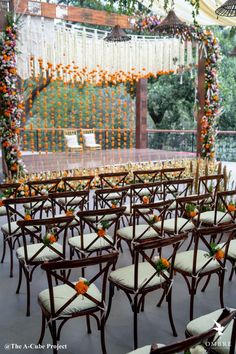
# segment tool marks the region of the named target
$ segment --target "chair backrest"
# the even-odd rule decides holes
[[[193,336],[181,341],[171,344],[166,345],[158,348],[158,344],[152,344],[150,354],[172,354],[181,352],[187,353],[191,353],[191,349],[195,348],[198,345],[202,345],[207,351],[211,351],[211,347],[213,347],[213,352],[217,354],[217,350],[214,348],[214,344],[219,336],[216,333],[215,327],[217,327],[213,321],[212,326],[209,330],[197,335]],[[231,342],[229,348],[228,354],[235,354],[235,342],[236,320],[236,311],[231,311],[228,309],[223,309],[222,313],[217,320],[220,326],[227,328],[227,327],[233,320],[233,328],[231,338]],[[223,346],[226,344],[222,344],[222,348]]]
[[[222,220],[227,220],[227,222],[235,222],[236,216],[236,190],[232,190],[230,191],[218,192],[217,194],[215,211],[214,220],[214,224],[221,223],[224,221]],[[219,211],[223,212],[222,216],[221,217],[217,217],[217,211]]]
[[[62,180],[58,178],[56,179],[42,180],[32,181],[28,181],[27,184],[29,188],[29,194],[30,196],[39,195],[48,195],[48,193],[52,192],[56,192],[59,184],[61,181]]]
[[[181,234],[179,235],[164,239],[149,240],[145,240],[141,242],[134,244],[134,264],[135,268],[134,273],[134,290],[140,292],[147,286],[156,286],[152,282],[156,276],[162,277],[164,281],[163,281],[162,285],[164,288],[164,282],[168,288],[165,288],[167,292],[171,290],[174,272],[174,264],[177,251],[181,244],[186,240],[187,236],[186,234]],[[138,280],[139,278],[140,264],[140,260],[149,263],[153,269],[153,272],[149,272],[143,284],[139,284]],[[160,288],[160,282],[156,285]],[[151,256],[149,255],[151,250]]]
[[[100,189],[95,190],[95,201],[96,209],[103,208],[112,208],[114,209],[123,205],[126,197],[129,190],[129,187],[117,187],[114,192],[114,188],[110,188]]]
[[[79,211],[82,211],[89,200],[89,191],[84,190],[86,191],[69,191],[61,192],[49,193],[48,197],[52,202],[52,204],[53,216],[57,215],[57,208],[59,208],[60,214],[64,214],[69,216],[74,215]]]
[[[64,136],[67,147],[72,148],[77,146],[78,145],[78,141],[77,130],[75,129],[64,129]]]
[[[98,307],[102,312],[106,312],[105,300],[106,302],[106,295],[107,279],[109,271],[113,265],[117,262],[118,254],[119,253],[115,252],[97,257],[91,257],[79,260],[70,260],[46,263],[42,264],[41,268],[46,271],[48,283],[50,303],[50,314],[53,319],[60,317],[62,311],[66,309],[78,296],[83,297],[95,304],[91,306],[93,312],[94,308]],[[54,286],[53,288],[54,280],[59,281],[71,288],[73,292],[70,299],[59,308],[55,306]],[[88,288],[83,294],[79,292],[77,285],[81,280],[84,281],[84,278],[79,278],[80,271],[84,268],[93,267],[92,276],[86,279],[86,283]],[[100,299],[94,297],[89,290],[93,288],[94,290],[94,285],[99,288],[101,295]],[[69,272],[75,269],[78,276],[74,277],[73,281],[69,280],[64,274]],[[95,272],[98,267],[93,266],[100,265],[99,271]],[[73,318],[77,314],[73,313]],[[75,272],[71,273],[75,275]]]
[[[130,207],[136,203],[141,204],[146,204],[155,202],[156,196],[159,200],[158,196],[162,195],[162,187],[163,186],[162,182],[154,182],[150,183],[142,183],[130,185]]]
[[[128,172],[116,172],[112,173],[102,173],[98,175],[98,176],[100,180],[100,185],[102,189],[105,188],[117,188],[125,185],[125,181],[127,176],[128,176]]]
[[[92,211],[83,211],[77,213],[77,217],[80,222],[81,248],[81,249],[88,252],[94,244],[102,239],[106,242],[109,248],[116,248],[116,234],[119,223],[119,219],[123,214],[125,210],[125,206],[120,208],[110,209],[104,209]],[[92,232],[95,236],[91,241],[86,243],[85,237],[87,236],[85,235]],[[86,230],[86,226],[89,227],[89,231]]]
[[[64,191],[74,191],[87,190],[91,189],[91,184],[94,178],[94,176],[72,176],[70,177],[63,177],[62,180],[64,187]]]
[[[23,220],[28,219],[41,218],[43,213],[43,209],[45,204],[48,199],[48,196],[34,196],[36,197],[16,198],[12,199],[12,198],[4,200],[4,204],[6,208],[7,215],[8,233],[11,234],[18,234],[20,230],[19,228],[12,227],[12,221]],[[27,208],[25,207],[27,204]]]
[[[151,238],[155,239],[158,238],[162,238],[164,235],[163,231],[160,226],[166,218],[166,216],[169,210],[170,205],[172,204],[174,200],[169,200],[165,201],[161,201],[156,203],[142,204],[137,204],[132,206],[133,212],[133,219],[132,224],[133,228],[132,235],[132,241],[139,242],[148,237],[149,239]],[[139,230],[139,236],[136,235],[137,231],[136,229],[139,228],[139,225],[143,225],[142,227],[143,229],[141,233]],[[151,231],[151,236],[149,235]]]
[[[2,183],[4,184],[0,184],[0,200],[8,198],[16,198],[17,196],[17,192],[18,190],[21,185],[20,183]]]
[[[83,138],[83,142],[85,146],[88,146],[96,144],[96,139],[95,130],[93,129],[81,129],[82,136]]]
[[[66,255],[66,243],[67,231],[70,224],[73,220],[73,216],[64,216],[66,217],[50,218],[45,219],[25,220],[19,220],[17,223],[21,231],[21,236],[23,240],[23,244],[25,257],[25,261],[27,264],[31,264],[35,263],[36,257],[41,255],[45,248],[49,248],[59,259],[65,259]],[[35,242],[33,243],[40,243],[41,247],[32,255],[28,253],[27,247],[29,238]],[[59,239],[62,241],[62,251],[55,247],[55,243],[56,245]]]
[[[208,193],[211,195],[210,198],[209,203],[210,205],[214,205],[216,201],[217,192],[221,191],[220,190],[221,184],[222,183],[224,179],[224,175],[222,174],[218,174],[220,175],[215,175],[203,176],[199,177],[198,188],[198,194],[203,194]]]
[[[180,179],[185,170],[185,167],[172,167],[168,168],[165,168],[161,169],[161,180],[167,180]]]
[[[235,238],[236,232],[236,224],[229,224],[227,225],[223,225],[210,227],[200,228],[195,231],[194,248],[193,261],[192,274],[195,276],[200,276],[207,266],[213,262],[218,263],[218,268],[223,270],[225,269],[228,251],[229,246],[232,239]],[[199,247],[202,250],[206,250],[205,257],[206,259],[201,266],[201,270],[197,269],[197,260]],[[221,236],[227,236],[224,238]]]
[[[197,227],[200,223],[200,216],[203,211],[206,204],[207,200],[209,200],[210,194],[204,194],[202,195],[192,195],[184,197],[180,197],[176,198],[175,220],[175,233],[178,232],[176,231],[181,232],[190,220],[194,220],[194,223]],[[178,217],[180,216],[186,219],[186,223],[182,223],[184,224],[178,230],[177,226],[178,222]]]
[[[134,183],[147,183],[156,182],[161,180],[161,170],[159,169],[155,169],[151,170],[141,170],[133,171],[134,181]]]
[[[165,200],[171,198],[184,197],[192,193],[193,184],[194,180],[191,178],[187,179],[178,179],[163,181],[163,199]]]

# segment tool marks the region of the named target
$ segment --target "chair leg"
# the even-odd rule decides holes
[[[164,288],[163,293],[159,301],[156,306],[158,307],[162,307],[161,306],[166,294],[166,290]]]
[[[16,291],[16,294],[20,294],[19,293],[21,287],[22,279],[22,266],[20,261],[19,264],[19,274],[18,283]]]
[[[87,330],[87,333],[90,334],[92,333],[90,323],[90,319],[89,315],[86,315]]]
[[[114,286],[110,281],[109,292],[109,297],[108,302],[107,311],[105,319],[106,322],[108,318],[110,313],[112,303],[112,299],[114,295]]]
[[[9,237],[8,242],[10,254],[10,276],[12,279],[13,275],[13,250],[12,239],[10,238]]]
[[[190,291],[190,321],[193,320],[194,304],[194,299],[196,292],[196,288],[195,290],[196,283],[194,278],[192,278],[192,285]]]
[[[2,264],[4,262],[6,251],[6,238],[4,234],[3,236],[3,248],[1,262]]]
[[[53,354],[57,354],[58,353],[57,344],[57,340],[56,325],[56,321],[54,321],[56,320],[52,321],[51,328],[51,332],[53,343]]]
[[[46,324],[46,320],[43,311],[42,313],[42,317],[41,332],[40,337],[38,341],[38,344],[42,344],[42,343],[45,333]]]
[[[220,304],[223,309],[224,307],[224,274],[220,274],[222,275],[219,275],[219,279],[220,295]]]
[[[208,275],[207,280],[202,289],[201,288],[201,292],[205,292],[206,289],[208,285],[211,278],[211,275]]]
[[[167,294],[168,310],[169,320],[170,322],[174,338],[175,337],[177,337],[177,333],[174,323],[172,311],[172,289],[170,289],[168,295]]]
[[[30,276],[28,272],[27,271],[26,269],[25,271],[26,280],[27,294],[27,307],[26,316],[30,316]]]
[[[138,315],[137,300],[137,296],[134,297],[134,302],[132,307],[133,309],[133,329],[134,349],[137,349],[138,345]]]
[[[235,270],[236,273],[235,263],[233,263],[232,266],[231,273],[230,274],[229,281],[232,281],[233,275]]]
[[[101,318],[101,330],[100,328],[101,341],[102,353],[105,354],[107,353],[106,349],[105,338],[105,327],[106,319],[103,312],[102,311]]]

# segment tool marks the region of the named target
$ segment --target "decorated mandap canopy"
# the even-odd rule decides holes
[[[216,15],[215,10],[225,2],[225,0],[177,0],[174,4],[174,10],[180,19],[188,23],[192,23],[193,19],[192,12],[194,8],[191,4],[196,5],[199,1],[199,13],[196,17],[197,21],[200,25],[211,25],[232,26],[236,26],[236,17],[229,18],[231,17],[220,17]],[[153,5],[152,3],[151,10],[156,14],[162,16],[166,16],[166,11],[164,8],[164,0],[153,0]],[[150,5],[150,0],[142,0],[142,4],[148,6]]]

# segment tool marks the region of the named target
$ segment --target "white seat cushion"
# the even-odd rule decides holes
[[[150,354],[151,346],[152,345],[148,345],[143,347],[142,347],[135,350],[131,352],[127,353],[128,354]],[[158,342],[157,347],[160,348],[161,348],[165,346],[166,345],[160,344]]]
[[[179,217],[177,220],[177,228],[176,232],[182,232],[191,230],[195,228],[194,224],[191,221],[184,218]],[[175,232],[175,218],[172,218],[164,220],[163,226],[163,230],[167,232]],[[162,222],[160,221],[155,224],[160,230]]]
[[[214,223],[215,212],[213,211],[207,211],[200,214],[200,222],[211,225],[215,224]],[[232,220],[232,219],[228,213],[226,215],[225,212],[217,211],[216,218],[216,224],[226,223],[227,222],[231,222]]]
[[[62,315],[71,315],[74,313],[91,309],[98,306],[91,300],[82,295],[79,295],[59,314]],[[68,300],[76,294],[75,290],[67,285],[61,285],[53,287],[54,295],[55,311],[59,310]],[[39,293],[38,299],[40,304],[50,313],[50,299],[49,290],[47,289]],[[101,301],[101,294],[97,287],[91,283],[88,289],[87,294],[95,298],[96,300]]]
[[[7,214],[5,206],[1,206],[0,209],[0,216],[8,215]]]
[[[123,286],[130,289],[134,289],[134,275],[135,265],[131,265],[129,266],[123,267],[111,272],[109,278],[110,279],[115,283]],[[138,287],[140,287],[150,278],[154,275],[156,271],[154,267],[150,265],[151,264],[147,262],[143,262],[138,264]],[[158,285],[166,281],[163,277],[156,274],[145,287],[146,288],[147,288]]]
[[[88,249],[87,251],[94,251],[103,248],[111,247],[111,245],[102,237],[97,237],[99,236],[95,233],[91,233],[89,234],[84,234],[83,238],[84,244],[84,249],[86,249],[91,243],[94,239],[98,238]],[[79,250],[82,250],[81,243],[81,236],[76,236],[68,239],[68,244],[73,247],[74,247]],[[106,237],[113,245],[113,239],[108,235],[106,235]]]
[[[23,206],[25,209],[30,209],[39,208],[40,206],[43,202],[36,202],[34,203],[24,203]],[[52,208],[52,205],[50,201],[48,200],[47,199],[43,206],[43,209],[47,209]]]
[[[130,206],[130,204],[126,205],[128,204],[124,204],[123,206],[122,204],[122,207],[126,207],[126,208],[124,212],[125,215],[132,215],[133,211],[133,210]],[[146,209],[142,209],[141,211],[143,214],[147,214],[150,213],[150,209],[146,208],[148,209],[144,208]],[[138,204],[135,204],[135,205],[139,205]],[[143,204],[139,204],[140,205],[141,205]]]
[[[192,273],[193,265],[193,261],[194,251],[192,250],[188,250],[190,251],[181,252],[176,255],[174,268],[177,270],[184,271],[191,274]],[[207,251],[199,250],[198,250],[197,257],[196,272],[200,272],[199,271],[209,260],[210,259],[206,257]],[[204,272],[212,271],[220,268],[220,267],[219,263],[215,260],[211,260],[205,268],[201,272],[201,274],[204,274]]]
[[[21,229],[17,224],[17,222],[13,221],[15,222],[11,222],[11,234],[19,234],[21,233]],[[9,228],[8,223],[5,223],[1,228],[2,232],[6,234],[9,234]],[[31,231],[34,232],[36,229],[32,226],[28,226],[30,227],[26,227]]]
[[[49,248],[45,247],[34,259],[33,261],[41,262],[43,261],[55,259],[59,257],[59,255]],[[33,257],[33,255],[45,244],[41,243],[36,243],[38,244],[33,244],[27,245],[27,249],[28,257],[29,259]],[[16,252],[16,254],[17,258],[21,260],[25,259],[25,256],[24,247],[19,247]],[[59,243],[53,243],[51,246],[61,253],[63,252],[63,248],[62,247]]]
[[[63,206],[66,205],[76,205],[80,203],[82,199],[81,197],[69,197],[65,198],[60,198],[56,201],[61,205]]]
[[[78,144],[77,135],[75,134],[73,135],[65,135],[66,142],[68,147],[71,148],[82,148],[81,145]]]
[[[158,237],[160,235],[152,228],[151,228],[148,230],[147,231],[148,225],[146,224],[142,224],[140,225],[136,225],[135,228],[135,239],[139,238],[141,234],[142,235],[143,234],[144,235],[140,238],[143,239]],[[133,238],[133,226],[129,226],[122,228],[117,231],[117,235],[118,235],[122,238],[128,240],[132,240]],[[146,230],[147,230],[145,233],[143,232]]]
[[[197,318],[189,322],[187,326],[187,330],[189,334],[193,335],[197,335],[208,330],[214,326],[214,320],[217,321],[217,320],[220,316],[222,312],[222,309],[220,309],[205,315]],[[214,349],[214,352],[222,354],[228,354],[229,352],[229,348],[226,344],[230,343],[233,322],[231,322],[225,329],[222,336],[220,336],[212,348]],[[223,347],[221,343],[225,343]],[[218,338],[218,333],[217,336]]]

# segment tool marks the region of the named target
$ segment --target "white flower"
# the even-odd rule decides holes
[[[193,354],[207,354],[207,352],[203,346],[202,345],[198,345],[190,349],[190,353]]]
[[[102,229],[103,227],[101,223],[98,223],[97,225],[97,229]]]

